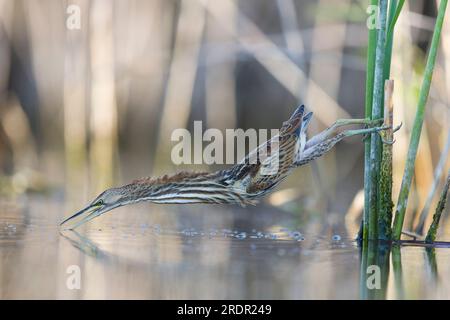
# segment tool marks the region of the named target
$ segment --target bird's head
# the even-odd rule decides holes
[[[65,229],[73,229],[90,220],[100,215],[113,209],[126,204],[130,202],[129,192],[127,194],[125,187],[114,188],[108,189],[99,195],[88,205],[83,209],[62,221],[60,225]]]
[[[81,210],[61,222],[60,226],[65,230],[71,230],[92,219],[115,208],[125,205],[142,201],[152,201],[162,203],[172,192],[177,190],[177,183],[184,182],[189,179],[200,179],[209,175],[205,172],[201,173],[181,172],[171,176],[166,175],[158,178],[145,178],[136,180],[129,184],[119,187],[108,189],[96,197],[91,203]]]

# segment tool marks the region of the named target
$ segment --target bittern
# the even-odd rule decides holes
[[[149,201],[155,203],[185,204],[190,203],[231,204],[238,204],[244,206],[248,204],[255,204],[257,200],[271,191],[287,177],[292,170],[309,162],[321,156],[330,150],[333,146],[344,138],[356,135],[363,135],[375,133],[389,128],[381,125],[382,120],[352,119],[342,119],[337,121],[330,127],[308,140],[306,134],[306,130],[312,117],[312,112],[305,114],[305,109],[303,105],[298,107],[289,119],[283,123],[278,135],[261,144],[238,163],[230,168],[212,173],[202,172],[181,172],[170,176],[166,175],[158,178],[143,178],[126,185],[109,189],[103,192],[86,207],[63,221],[60,225],[65,225],[65,229],[73,229],[90,220],[118,207],[143,201]],[[358,125],[367,125],[367,128],[348,130],[338,133],[339,126]],[[271,169],[276,162],[276,170]]]

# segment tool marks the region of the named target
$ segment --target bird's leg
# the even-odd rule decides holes
[[[346,137],[349,137],[357,135],[363,135],[370,134],[378,132],[392,128],[393,127],[387,126],[382,126],[380,127],[375,127],[371,128],[359,129],[347,130],[341,133],[343,136],[339,141]]]
[[[335,136],[317,143],[309,147],[306,147],[300,155],[298,159],[294,162],[293,166],[300,166],[305,164],[321,156],[333,148],[336,143],[347,137],[358,135],[362,135],[374,133],[391,128],[387,126],[383,126],[381,127],[377,127],[361,129],[347,130],[336,135]]]
[[[383,124],[383,119],[372,120],[370,119],[339,119],[331,126],[326,129],[320,133],[314,136],[307,141],[305,148],[308,148],[314,145],[321,143],[330,138],[337,133],[337,129],[344,126],[353,125],[365,125],[369,127],[377,126]]]

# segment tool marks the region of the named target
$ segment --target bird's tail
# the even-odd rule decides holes
[[[302,124],[302,120],[304,113],[304,109],[305,109],[304,105],[300,105],[302,106],[297,107],[293,114],[291,116],[287,121],[283,122],[283,124],[280,130],[280,136],[281,136],[294,133],[294,134],[299,135],[301,131]]]
[[[299,159],[306,145],[306,131],[313,115],[312,111],[305,114],[305,108],[303,104],[297,108],[289,119],[285,122],[280,130],[280,148],[285,149],[281,152],[294,155],[294,159]],[[287,160],[287,164],[288,162],[291,160]],[[294,145],[291,143],[294,142]]]
[[[300,135],[306,133],[306,130],[308,127],[313,115],[313,112],[308,112],[307,114],[303,116],[302,120],[302,124],[301,128]]]

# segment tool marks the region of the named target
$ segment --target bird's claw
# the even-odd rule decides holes
[[[401,122],[398,126],[393,129],[393,133],[397,132],[402,126],[403,123]]]
[[[380,135],[382,143],[390,145],[393,145],[394,144],[396,140],[394,139],[390,141],[386,140],[381,136]]]
[[[378,132],[378,133],[380,136],[382,143],[390,145],[393,145],[396,141],[395,139],[391,140],[388,140],[384,139],[384,138],[381,131]],[[383,127],[386,128],[382,130],[390,129],[393,129],[392,133],[394,133],[398,131],[402,126],[402,121],[399,125],[394,128],[391,126]]]

